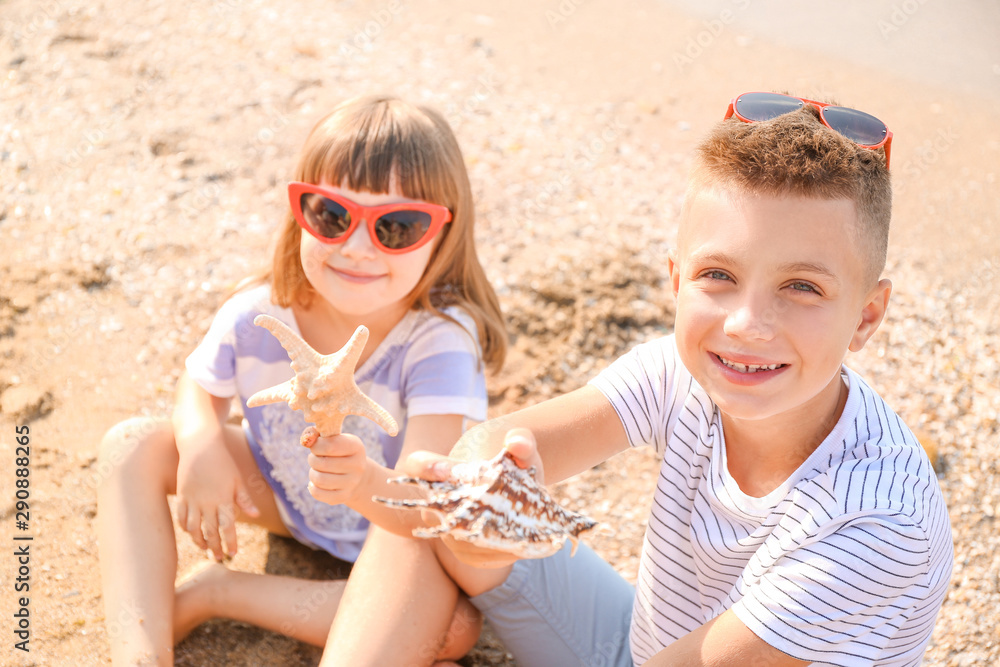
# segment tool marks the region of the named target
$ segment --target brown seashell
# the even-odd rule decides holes
[[[575,552],[580,534],[594,527],[597,522],[585,516],[562,507],[535,478],[535,468],[522,469],[515,462],[512,455],[505,450],[491,460],[457,464],[452,469],[452,479],[445,481],[429,481],[418,478],[404,477],[389,480],[393,483],[414,485],[427,490],[428,499],[395,499],[376,497],[372,499],[390,507],[424,509],[434,513],[442,520],[438,526],[414,529],[413,536],[424,538],[438,537],[445,534],[480,547],[508,552],[523,558],[539,558],[555,554],[567,539],[571,540]]]

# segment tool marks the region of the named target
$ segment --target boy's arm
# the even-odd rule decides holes
[[[643,667],[741,667],[747,665],[764,665],[768,667],[794,667],[811,664],[792,657],[773,647],[755,635],[730,609],[681,638],[646,662]]]
[[[477,460],[491,458],[503,448],[511,452],[523,467],[536,466],[536,475],[540,482],[552,484],[584,471],[604,461],[628,447],[628,439],[618,414],[601,391],[591,386],[586,386],[568,394],[481,424],[466,432],[452,450],[450,458],[427,452],[417,452],[405,461],[403,468],[409,475],[432,480],[443,480],[449,476],[449,468],[458,460]],[[492,568],[497,572],[519,559],[508,553],[480,548],[470,543],[443,536],[440,540],[460,562],[480,568]],[[479,583],[456,579],[466,591],[483,588]]]
[[[537,444],[537,454],[532,452],[523,457],[518,449],[511,452],[526,465],[537,465],[542,482],[551,485],[589,469],[628,448],[629,443],[621,420],[608,399],[595,387],[585,386],[570,393],[480,424],[466,432],[451,450],[450,461],[491,459],[503,448],[509,431],[513,429],[527,429],[532,433]],[[435,467],[443,458],[421,452],[410,457],[404,469],[410,474],[434,480],[447,478],[447,460],[444,467]]]
[[[462,415],[427,415],[408,420],[405,442],[396,469],[428,479],[445,479],[448,475],[447,467],[457,460],[491,458],[503,447],[508,431],[518,428],[531,430],[539,444],[538,449],[513,448],[512,452],[526,466],[535,465],[541,480],[553,483],[588,469],[626,448],[628,444],[624,429],[609,401],[594,387],[585,387],[564,396],[476,426],[462,435]],[[422,497],[415,488],[388,484],[386,480],[399,474],[367,459],[362,443],[352,436],[319,439],[311,448],[310,467],[311,494],[317,499],[331,504],[344,503],[373,522],[390,531],[407,536],[418,526],[436,525],[437,520],[423,521],[421,513],[390,508],[371,500],[372,496]],[[457,441],[449,458],[445,456],[448,446]],[[444,462],[444,469],[434,466]]]

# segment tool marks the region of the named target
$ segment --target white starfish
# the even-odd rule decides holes
[[[353,414],[368,418],[384,428],[392,436],[399,432],[395,420],[384,408],[364,394],[355,383],[354,372],[369,335],[367,327],[359,326],[345,346],[337,352],[329,355],[321,355],[280,320],[267,315],[258,315],[254,320],[254,324],[268,329],[288,352],[295,377],[285,383],[254,393],[247,402],[248,407],[286,401],[291,408],[303,411],[306,421],[313,423],[321,436],[339,435],[345,415]]]

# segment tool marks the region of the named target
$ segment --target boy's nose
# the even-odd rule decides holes
[[[727,335],[747,339],[768,340],[773,337],[775,323],[778,316],[777,308],[771,299],[757,298],[746,298],[727,313],[724,324],[724,331]]]

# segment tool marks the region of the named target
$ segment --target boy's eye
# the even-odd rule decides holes
[[[808,283],[802,282],[796,282],[789,285],[793,290],[803,292],[810,293],[819,293],[817,289],[812,285]]]
[[[715,280],[730,280],[729,275],[723,271],[719,270],[710,270],[701,275],[705,277]]]

